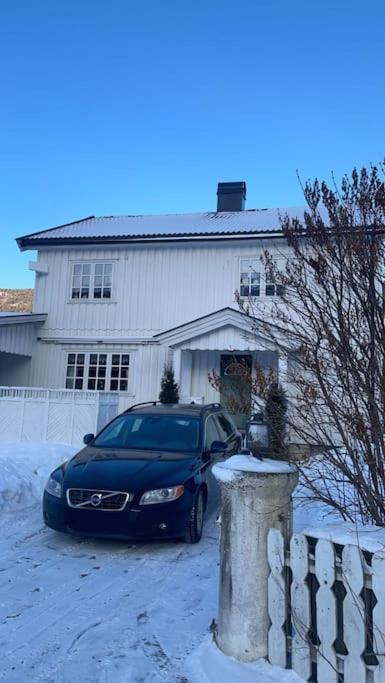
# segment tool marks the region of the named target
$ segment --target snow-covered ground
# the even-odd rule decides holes
[[[208,628],[217,611],[218,565],[218,531],[215,505],[210,508],[202,542],[191,546],[174,542],[133,545],[125,542],[82,540],[59,534],[45,527],[41,519],[40,500],[45,480],[55,466],[72,455],[75,449],[65,445],[39,444],[1,444],[0,449],[0,680],[11,683],[38,682],[64,683],[76,680],[95,683],[256,683],[300,683],[295,673],[273,667],[265,662],[242,665],[221,654],[213,644]],[[309,515],[304,513],[303,523],[309,524]]]

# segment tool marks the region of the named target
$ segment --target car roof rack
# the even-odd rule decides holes
[[[222,409],[222,405],[221,404],[217,402],[212,402],[214,403],[206,404],[203,406],[201,406],[205,409],[214,408],[218,408]]]
[[[138,403],[131,406],[124,411],[125,414],[139,407],[146,406],[167,405],[162,402],[158,400],[159,401],[150,401]],[[202,405],[194,402],[192,402],[188,405],[193,405],[204,410],[215,408],[222,409],[222,405],[220,403],[216,402],[211,403]],[[173,403],[169,405],[174,405]]]
[[[143,402],[135,404],[131,406],[123,412],[125,413],[129,412],[138,407],[145,406],[156,406],[157,404],[161,404],[161,402],[159,401],[146,401],[148,402]]]

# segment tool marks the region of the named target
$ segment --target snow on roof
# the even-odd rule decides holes
[[[281,229],[280,218],[287,215],[291,218],[297,217],[302,221],[304,213],[304,207],[256,209],[235,212],[213,212],[182,214],[88,217],[81,220],[18,238],[19,247],[31,246],[36,242],[44,240],[67,240],[120,239],[161,238],[174,236],[203,235],[220,235],[267,233],[279,233]]]

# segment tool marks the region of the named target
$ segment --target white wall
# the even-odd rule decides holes
[[[31,323],[25,323],[21,324],[3,325],[0,326],[0,352],[19,354],[23,356],[30,356],[32,354],[38,333],[36,325]]]
[[[168,329],[227,306],[237,307],[233,294],[239,287],[240,258],[259,258],[265,248],[271,249],[278,257],[288,253],[284,241],[255,240],[204,243],[125,245],[111,248],[97,247],[72,248],[68,247],[40,249],[38,260],[49,265],[49,274],[37,276],[34,304],[34,312],[48,312],[48,319],[41,331],[42,336],[74,335],[93,336],[151,336],[157,332]],[[72,261],[92,260],[96,259],[113,261],[115,268],[112,300],[94,303],[70,299],[70,277]]]

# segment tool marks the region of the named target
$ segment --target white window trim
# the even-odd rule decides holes
[[[117,302],[116,296],[117,268],[118,259],[110,258],[84,258],[81,257],[77,258],[69,259],[69,269],[67,291],[67,303],[74,304],[100,304],[104,305],[109,304],[116,304]],[[88,298],[72,298],[72,294],[73,272],[75,264],[90,264],[92,273],[91,275],[90,288],[90,293],[93,293],[94,269],[95,265],[102,264],[112,264],[111,285],[111,298],[94,298],[93,296]]]

